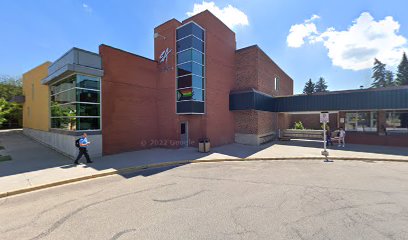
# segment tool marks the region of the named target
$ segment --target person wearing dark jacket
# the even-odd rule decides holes
[[[79,140],[79,152],[77,157],[74,163],[75,164],[79,164],[79,159],[84,155],[87,161],[87,163],[91,163],[94,161],[91,161],[91,160],[88,153],[87,148],[90,144],[90,143],[87,138],[87,134],[85,133],[84,132],[82,136]]]
[[[333,143],[331,137],[331,132],[329,127],[326,131],[326,142],[327,146],[333,146]]]

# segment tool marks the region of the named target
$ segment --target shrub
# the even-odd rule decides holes
[[[295,121],[294,128],[295,129],[304,130],[304,127],[302,122],[300,121],[296,122]]]

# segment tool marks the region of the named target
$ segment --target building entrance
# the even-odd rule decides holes
[[[181,122],[180,125],[180,146],[183,147],[188,147],[188,122]]]

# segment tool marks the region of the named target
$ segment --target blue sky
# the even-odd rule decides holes
[[[238,48],[257,44],[287,73],[295,80],[295,93],[300,93],[307,79],[317,80],[321,75],[327,80],[330,90],[352,89],[361,86],[369,87],[371,80],[371,63],[376,56],[394,71],[403,51],[408,51],[408,17],[406,13],[408,2],[403,0],[376,1],[372,0],[350,1],[310,1],[302,0],[272,1],[240,0],[218,1],[170,1],[160,0],[156,1],[110,0],[99,1],[95,0],[60,0],[56,1],[46,0],[31,1],[3,0],[0,4],[2,11],[0,18],[0,73],[13,76],[20,75],[47,60],[53,61],[74,46],[96,52],[99,45],[103,43],[148,57],[153,59],[153,28],[158,25],[172,18],[182,20],[188,17],[187,13],[197,11],[208,6],[233,28],[236,33]]]

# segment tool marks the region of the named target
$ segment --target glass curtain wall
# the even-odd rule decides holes
[[[346,113],[345,126],[345,130],[348,131],[369,132],[373,132],[377,131],[377,112],[348,112]]]
[[[51,128],[73,131],[80,130],[100,130],[100,79],[101,78],[76,74],[69,77],[51,86],[50,87],[50,102],[51,124]]]
[[[386,114],[386,131],[389,133],[408,133],[408,111],[387,111]]]
[[[193,22],[190,22],[176,29],[176,62],[177,66],[176,91],[177,113],[184,114],[204,114],[205,90],[205,31],[200,26]]]

